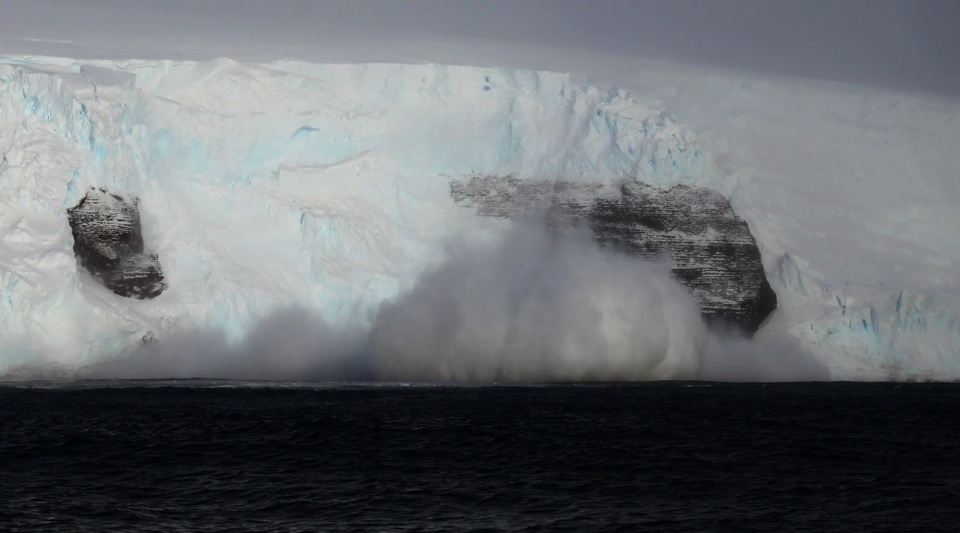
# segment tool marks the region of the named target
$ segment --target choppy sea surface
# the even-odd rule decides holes
[[[0,529],[28,531],[549,531],[960,531],[960,384],[759,384],[669,383],[511,386],[453,386],[187,381],[101,381],[0,384]]]

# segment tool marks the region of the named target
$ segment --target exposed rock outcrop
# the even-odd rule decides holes
[[[141,228],[138,199],[128,200],[119,195],[109,193],[104,189],[90,189],[76,206],[67,210],[68,216],[74,239],[74,252],[81,266],[100,281],[105,287],[122,296],[140,299],[147,299],[157,297],[166,287],[158,257],[145,249]]]
[[[595,184],[582,185],[567,183],[521,180],[511,177],[473,176],[468,181],[451,181],[451,195],[457,203],[475,208],[480,216],[510,217],[520,214],[547,213],[547,224],[588,225],[596,242],[648,259],[670,261],[672,274],[690,289],[700,306],[703,316],[711,323],[733,324],[748,334],[755,332],[766,316],[776,308],[776,296],[766,280],[758,248],[746,222],[737,216],[725,198],[716,191],[702,187],[680,186],[664,191],[634,182],[626,182],[618,188],[608,188]]]

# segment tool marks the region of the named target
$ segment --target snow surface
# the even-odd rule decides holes
[[[0,66],[0,375],[30,375],[38,369],[72,372],[142,345],[198,331],[222,332],[227,342],[238,343],[276,314],[299,308],[334,330],[355,332],[373,326],[379,306],[411,291],[425,270],[444,261],[451,238],[496,239],[510,223],[480,216],[451,202],[449,180],[479,174],[611,184],[628,177],[662,188],[681,183],[709,186],[723,193],[753,230],[780,307],[757,334],[761,340],[797,342],[804,354],[827,366],[833,379],[960,379],[960,176],[960,104],[909,95],[807,85],[801,89],[779,80],[738,77],[688,69],[649,68],[618,88],[554,72],[428,64],[317,64],[289,61],[256,64],[231,61],[87,61],[42,57],[5,57]],[[144,240],[160,256],[169,289],[153,301],[119,299],[77,268],[66,213],[94,185],[139,198]]]

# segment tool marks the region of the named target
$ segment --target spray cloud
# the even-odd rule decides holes
[[[372,380],[428,382],[489,382],[624,381],[700,379],[730,381],[767,381],[829,379],[824,366],[788,343],[745,339],[735,334],[708,330],[689,291],[672,278],[667,265],[648,262],[598,246],[589,237],[571,232],[550,233],[528,224],[514,224],[500,239],[493,242],[462,237],[447,245],[447,261],[425,272],[411,290],[381,305],[368,331],[337,330],[305,310],[290,309],[266,318],[238,345],[230,345],[221,334],[199,331],[153,342],[124,357],[94,366],[85,373],[89,377],[140,378],[189,377],[298,380]]]

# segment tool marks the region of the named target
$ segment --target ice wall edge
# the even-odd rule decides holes
[[[883,286],[821,274],[813,248],[785,248],[777,232],[802,231],[764,211],[766,203],[741,183],[745,171],[717,161],[694,132],[654,98],[608,87],[586,85],[559,73],[429,65],[319,65],[286,61],[257,65],[224,60],[204,62],[89,61],[49,58],[0,58],[0,280],[0,374],[23,365],[61,364],[74,368],[122,353],[150,334],[160,339],[196,329],[222,332],[230,342],[243,338],[260,319],[286,307],[303,306],[336,326],[364,326],[378,306],[411,286],[423,269],[441,259],[443,243],[457,233],[497,234],[506,223],[495,217],[478,218],[450,201],[449,180],[478,175],[512,176],[528,185],[545,178],[582,187],[615,187],[627,178],[662,191],[681,185],[713,188],[753,227],[770,283],[781,303],[758,334],[796,339],[830,365],[835,378],[847,379],[954,379],[960,375],[960,297],[934,288]],[[119,302],[85,280],[77,266],[67,212],[92,188],[105,188],[125,198],[140,198],[142,235],[163,261],[164,297]]]

